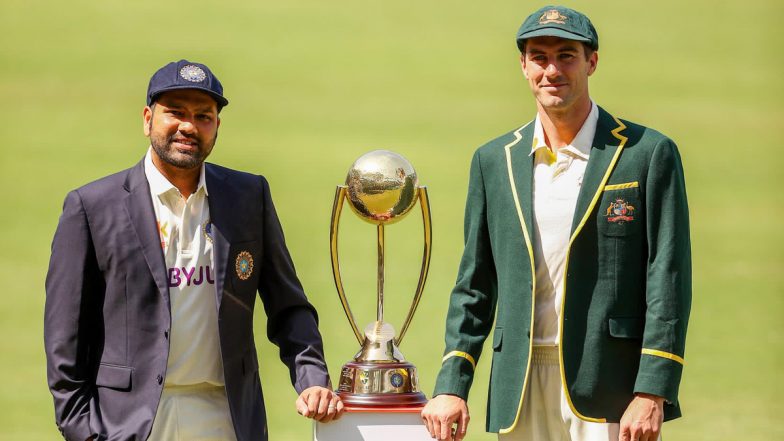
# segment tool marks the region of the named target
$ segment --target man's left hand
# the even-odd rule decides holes
[[[663,420],[663,408],[664,398],[648,394],[638,393],[627,408],[622,417],[620,423],[620,428],[619,441],[657,441],[660,433]]]
[[[340,418],[344,410],[344,406],[338,395],[331,390],[327,388],[319,386],[313,386],[304,390],[300,395],[296,401],[297,412],[304,416],[318,421],[324,423]]]

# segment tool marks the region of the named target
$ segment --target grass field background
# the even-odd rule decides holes
[[[147,148],[140,117],[149,75],[168,61],[184,58],[207,63],[222,81],[231,104],[224,110],[219,140],[210,161],[267,175],[302,282],[319,312],[332,378],[358,347],[342,312],[331,278],[327,231],[334,189],[356,157],[376,147],[395,150],[411,160],[430,192],[434,227],[434,252],[429,280],[422,303],[401,349],[419,368],[423,389],[431,393],[440,360],[446,307],[462,246],[462,217],[470,158],[476,146],[533,118],[533,100],[520,73],[513,38],[518,25],[539,3],[512,1],[236,1],[1,1],[0,6],[0,207],[0,278],[4,286],[0,301],[0,440],[58,440],[46,379],[42,332],[45,275],[50,243],[66,191],[137,162]],[[617,116],[654,127],[676,140],[683,156],[690,202],[694,265],[694,299],[681,395],[685,418],[664,425],[666,440],[784,440],[781,372],[784,359],[784,235],[782,125],[784,121],[783,2],[772,0],[692,2],[578,1],[565,3],[589,14],[600,33],[600,63],[591,83],[592,98]],[[264,338],[265,318],[259,306],[255,323],[272,440],[308,440],[312,426],[294,412],[295,394],[275,348]],[[344,212],[341,249],[348,293],[361,327],[372,319],[374,288],[374,229]],[[418,213],[388,229],[388,311],[398,328],[414,290],[421,247]],[[481,359],[469,403],[472,413],[469,441],[494,440],[483,431],[490,357]]]

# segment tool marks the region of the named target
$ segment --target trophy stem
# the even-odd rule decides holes
[[[377,226],[377,249],[378,261],[377,266],[378,270],[377,285],[377,322],[379,323],[383,322],[384,291],[384,278],[385,274],[384,259],[384,248],[385,244],[384,229],[384,224],[380,222]]]

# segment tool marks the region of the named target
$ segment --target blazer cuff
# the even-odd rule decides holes
[[[317,386],[325,387],[331,389],[332,387],[329,375],[322,367],[314,365],[303,366],[298,369],[298,378],[294,385],[295,389],[299,395],[306,389],[310,387]]]
[[[450,356],[451,352],[445,356],[440,372],[437,378],[433,396],[444,394],[455,395],[467,401],[469,393],[473,380],[474,368],[475,362],[471,356]]]
[[[90,416],[88,411],[73,418],[69,419],[67,423],[62,424],[58,427],[66,441],[83,441],[88,439],[97,434],[91,429],[89,424]]]
[[[672,354],[655,350],[649,350],[643,349],[640,362],[640,365],[634,388],[634,393],[646,393],[663,397],[670,403],[677,403],[678,391],[683,369],[683,358],[676,354]]]

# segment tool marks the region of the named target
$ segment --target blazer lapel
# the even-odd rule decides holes
[[[621,121],[600,108],[596,131],[590,155],[579,194],[573,220],[571,241],[577,236],[593,210],[616,163],[628,139],[620,133],[627,128]]]
[[[533,212],[533,158],[530,154],[533,134],[533,124],[529,123],[512,133],[516,138],[504,147],[507,161],[507,169],[512,194],[526,244],[532,259],[533,253],[532,243],[533,233],[533,224],[532,220]]]
[[[144,172],[144,161],[142,160],[137,165],[130,169],[124,187],[129,193],[126,198],[126,209],[141,246],[143,254],[157,286],[167,305],[170,309],[170,302],[166,267],[148,182]]]
[[[231,206],[231,198],[226,196],[224,176],[221,172],[210,164],[205,163],[205,177],[208,193],[208,202],[213,239],[213,255],[215,268],[216,298],[217,305],[220,310],[228,264],[231,237],[230,219],[234,211]]]

